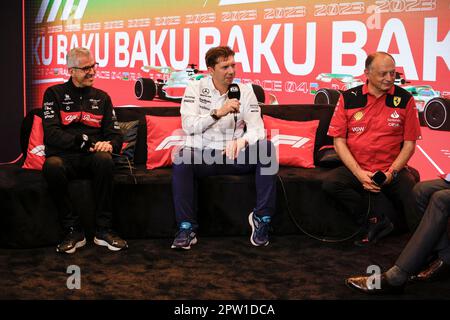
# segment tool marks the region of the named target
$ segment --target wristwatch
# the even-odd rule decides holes
[[[397,179],[398,175],[398,171],[394,169],[389,169],[388,172],[391,173],[392,177],[392,180],[395,181]]]
[[[217,109],[213,109],[210,111],[210,115],[215,121],[216,119],[216,121],[220,119],[220,118],[217,114]]]

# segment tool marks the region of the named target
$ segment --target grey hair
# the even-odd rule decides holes
[[[79,48],[75,48],[71,49],[67,55],[67,68],[78,67],[79,63],[79,60],[80,56],[87,56],[87,57],[91,56],[91,54],[90,50],[86,48],[78,47]]]

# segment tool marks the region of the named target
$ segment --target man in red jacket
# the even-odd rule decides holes
[[[402,88],[395,85],[395,61],[390,54],[383,52],[376,52],[367,57],[364,70],[367,80],[365,84],[345,91],[341,95],[330,124],[328,134],[334,138],[335,149],[345,166],[334,169],[329,178],[323,185],[324,191],[337,200],[355,219],[360,219],[367,210],[367,201],[364,201],[366,194],[371,201],[372,212],[369,217],[367,233],[361,240],[354,242],[360,246],[371,245],[394,230],[394,226],[401,227],[405,225],[403,216],[398,213],[407,214],[406,221],[410,229],[414,230],[419,220],[413,209],[412,190],[416,182],[414,177],[407,167],[408,162],[415,150],[416,140],[421,138],[420,128],[416,106],[412,95]]]

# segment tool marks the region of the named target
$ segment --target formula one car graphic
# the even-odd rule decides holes
[[[155,71],[164,75],[168,75],[167,79],[157,79],[156,82],[152,79],[148,78],[140,78],[136,81],[134,89],[135,95],[138,100],[153,100],[156,95],[161,99],[170,101],[181,102],[185,90],[189,81],[194,80],[198,80],[204,77],[206,75],[199,72],[195,64],[189,64],[187,68],[182,70],[175,70],[168,66],[159,67],[151,66],[143,66],[141,69],[145,72]]]
[[[423,85],[415,86],[409,85],[407,86],[402,86],[403,88],[412,94],[415,100],[417,108],[419,112],[423,112],[425,108],[425,106],[431,99],[435,98],[440,97],[439,93],[435,92],[432,87],[428,85]]]
[[[150,78],[138,78],[135,84],[134,89],[135,97],[139,100],[153,100],[156,96],[160,99],[180,103],[183,97],[186,88],[189,82],[199,80],[207,75],[195,68],[196,64],[189,64],[187,68],[182,70],[175,70],[171,67],[167,66],[156,67],[158,66],[143,66],[141,69],[145,72],[154,71],[165,76],[166,79],[157,79],[156,82]],[[254,92],[259,103],[265,103],[266,99],[266,94],[264,90],[261,86],[255,84],[251,84]],[[268,94],[270,104],[277,104],[276,97],[272,94]]]
[[[362,80],[353,77],[352,75],[348,74],[325,73],[320,73],[316,78],[316,80],[325,84],[325,87],[341,90],[346,90],[360,85],[364,83]]]
[[[400,72],[396,72],[395,84],[400,86],[411,93],[415,100],[419,115],[419,119],[422,126],[427,126],[432,129],[437,130],[443,130],[450,131],[450,100],[444,98],[429,85],[406,85],[411,82],[405,80]],[[310,88],[315,88],[310,92],[315,95],[314,104],[330,104],[335,105],[338,101],[340,92],[347,90],[365,83],[363,81],[348,74],[343,74],[321,73],[315,78],[319,82]]]

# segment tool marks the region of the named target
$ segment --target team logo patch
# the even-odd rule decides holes
[[[203,88],[202,91],[203,94],[208,95],[210,92],[211,91],[207,88]]]
[[[360,111],[356,112],[353,116],[353,118],[357,121],[361,120],[363,118],[364,114],[362,111]]]
[[[400,104],[401,100],[401,97],[395,96],[394,95],[393,102],[394,106],[396,106],[396,107]]]

